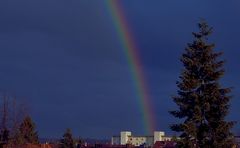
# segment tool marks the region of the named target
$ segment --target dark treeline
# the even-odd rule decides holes
[[[18,102],[16,97],[13,97],[5,93],[1,94],[0,111],[1,109],[0,120],[0,144],[2,145],[6,144],[10,144],[14,145],[28,143],[38,143],[38,136],[36,131],[35,130],[35,126],[29,114],[28,113],[26,105]]]
[[[33,144],[37,145],[41,143],[39,143],[39,139],[38,132],[36,131],[36,127],[35,124],[32,119],[26,106],[26,104],[22,103],[17,100],[17,97],[13,97],[5,93],[4,93],[0,95],[0,148],[4,146],[2,145],[7,145],[11,147],[17,147],[21,145],[29,144]],[[61,140],[55,142],[56,145],[61,148],[76,148],[83,144],[82,140],[79,138],[75,138],[73,137],[70,129],[68,128],[64,134]]]

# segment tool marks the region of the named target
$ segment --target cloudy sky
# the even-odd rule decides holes
[[[71,128],[75,136],[99,138],[109,138],[123,130],[130,130],[137,134],[143,134],[141,109],[138,104],[135,90],[126,57],[120,40],[115,29],[114,23],[108,7],[106,1],[86,0],[0,0],[0,90],[17,96],[20,102],[24,102],[30,107],[32,117],[36,124],[41,137],[60,137],[67,127]],[[232,94],[233,96],[231,109],[228,119],[240,122],[239,108],[240,102],[240,82],[239,78],[240,72],[239,68],[240,58],[239,36],[240,32],[240,0],[194,0],[161,0],[130,0],[122,0],[121,2],[129,27],[139,48],[140,57],[150,92],[151,99],[154,104],[157,129],[166,131],[169,135],[173,133],[167,127],[176,120],[167,113],[175,107],[170,97],[176,94],[176,82],[182,67],[179,58],[187,43],[192,41],[191,32],[197,30],[196,24],[200,18],[205,18],[214,29],[214,33],[210,40],[216,44],[216,50],[224,51],[223,59],[227,61],[225,65],[226,71],[225,75],[221,82],[223,86],[230,86],[234,87]],[[234,132],[240,134],[240,125],[236,124]]]

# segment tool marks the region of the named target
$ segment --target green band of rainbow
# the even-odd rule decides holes
[[[107,0],[107,5],[111,15],[114,22],[114,24],[120,39],[129,64],[129,67],[131,71],[132,77],[134,80],[136,90],[139,101],[141,113],[143,116],[143,123],[144,129],[146,134],[149,134],[155,130],[155,124],[153,108],[150,97],[149,96],[147,84],[145,79],[141,62],[136,42],[134,42],[133,35],[130,31],[131,31],[126,18],[124,14],[124,12],[119,1],[117,0]]]

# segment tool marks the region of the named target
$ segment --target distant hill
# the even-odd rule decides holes
[[[58,143],[60,140],[61,139],[55,138],[39,138],[39,142],[42,143]]]
[[[109,144],[112,142],[110,140],[102,139],[95,139],[87,138],[82,140],[84,140],[84,141],[90,144]]]
[[[112,142],[110,140],[102,139],[98,139],[87,138],[83,139],[85,143],[86,142],[89,144],[109,144]],[[42,143],[57,143],[61,140],[58,138],[39,138],[39,142]]]

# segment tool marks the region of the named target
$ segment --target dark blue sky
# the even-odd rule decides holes
[[[99,138],[110,138],[110,136],[118,134],[121,130],[130,130],[138,134],[142,134],[142,116],[139,108],[128,65],[119,38],[116,33],[112,18],[104,1],[84,0],[0,0],[0,90],[17,95],[21,102],[26,102],[31,109],[31,113],[39,131],[40,137],[61,137],[66,127],[70,127],[76,136]],[[231,110],[228,119],[240,121],[239,109],[240,85],[239,77],[240,73],[239,67],[240,59],[239,40],[240,28],[240,0],[221,1],[217,0],[181,0],[166,0],[162,1],[156,0],[121,0],[127,18],[138,45],[146,78],[149,84],[150,93],[155,106],[158,130],[163,130],[170,134],[168,126],[176,120],[167,113],[175,107],[170,97],[176,94],[176,87],[175,83],[182,67],[179,58],[187,43],[192,41],[191,31],[197,31],[196,24],[200,18],[205,18],[214,29],[211,41],[216,43],[216,50],[225,51],[223,57],[226,61],[226,74],[222,81],[222,86],[234,86]],[[240,126],[238,123],[233,130],[240,135]]]

